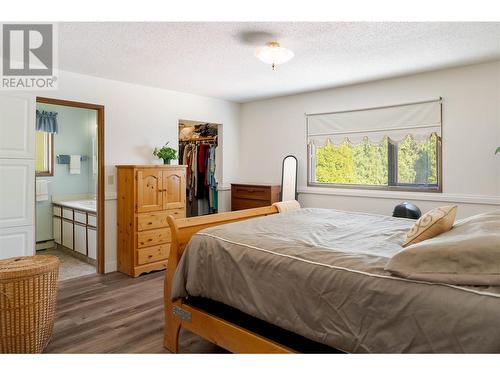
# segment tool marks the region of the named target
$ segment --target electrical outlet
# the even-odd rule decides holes
[[[114,175],[108,175],[107,180],[108,185],[114,185]]]

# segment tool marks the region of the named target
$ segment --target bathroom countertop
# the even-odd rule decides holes
[[[80,199],[78,200],[62,200],[54,201],[51,203],[58,205],[74,209],[86,211],[92,213],[96,213],[97,209],[96,208],[96,200],[94,199]]]

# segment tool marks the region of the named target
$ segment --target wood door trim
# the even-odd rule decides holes
[[[40,103],[57,105],[78,108],[97,110],[97,143],[98,175],[97,198],[97,273],[101,274],[105,273],[105,250],[104,246],[105,242],[105,188],[104,181],[105,177],[104,170],[105,141],[104,137],[105,117],[105,107],[102,105],[44,97],[37,97],[35,102]]]

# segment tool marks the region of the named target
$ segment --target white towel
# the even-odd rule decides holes
[[[70,164],[69,166],[70,170],[70,174],[80,174],[81,172],[81,155],[70,155]]]
[[[41,180],[37,179],[36,182],[36,201],[47,201],[48,199],[48,181],[46,180]]]

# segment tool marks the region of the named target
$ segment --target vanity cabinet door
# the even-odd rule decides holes
[[[61,218],[59,217],[53,217],[53,232],[54,242],[58,244],[61,244]]]
[[[74,250],[84,255],[87,255],[87,239],[86,226],[75,223],[74,228]]]
[[[62,224],[62,242],[63,246],[73,250],[73,231],[74,227],[73,222],[68,221],[63,219]]]
[[[87,256],[92,259],[96,260],[97,248],[97,233],[95,228],[87,227],[87,231],[88,251]]]

